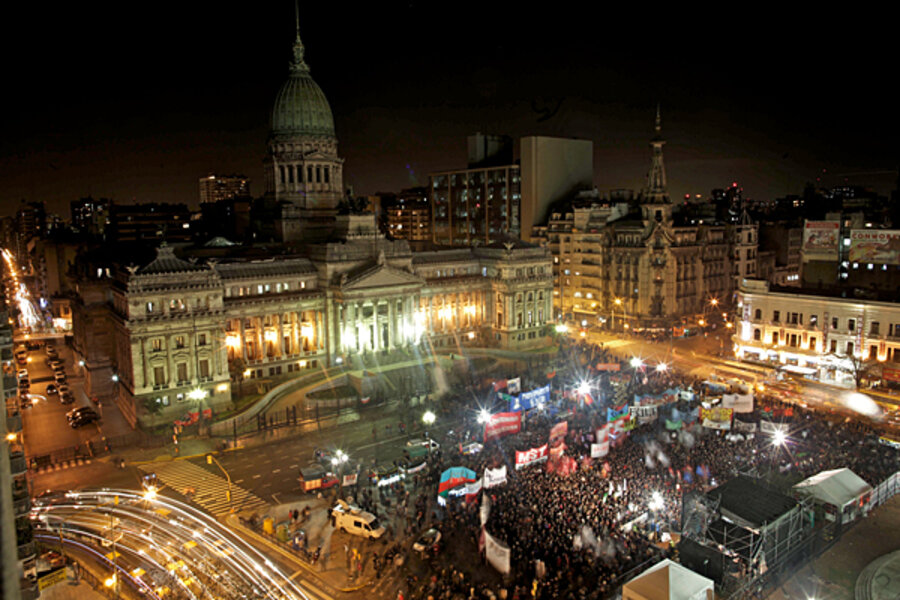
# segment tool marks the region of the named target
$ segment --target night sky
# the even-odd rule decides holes
[[[541,15],[522,3],[419,2],[301,3],[301,33],[312,75],[328,97],[334,114],[347,185],[360,195],[426,184],[428,172],[466,166],[466,135],[476,132],[587,138],[594,141],[595,184],[600,190],[641,188],[648,167],[656,104],[661,103],[670,194],[676,199],[738,182],[749,198],[766,199],[801,192],[805,183],[823,175],[822,184],[868,184],[886,193],[895,183],[897,131],[896,48],[887,18],[856,19],[845,14],[788,14],[757,6],[747,13],[657,14],[643,2],[629,14],[604,3],[589,11],[575,3],[546,4]],[[21,199],[42,200],[68,218],[68,201],[90,194],[122,201],[197,203],[198,178],[211,172],[247,174],[255,196],[263,193],[262,166],[270,110],[277,90],[287,77],[294,32],[293,1],[234,3],[199,2],[92,5],[88,3],[6,8],[3,129],[0,138],[0,214],[11,214]]]

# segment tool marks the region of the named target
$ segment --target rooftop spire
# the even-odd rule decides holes
[[[655,125],[655,134],[650,143],[653,152],[651,162],[651,168],[648,175],[647,189],[645,202],[654,203],[669,203],[667,188],[666,175],[663,158],[663,147],[666,143],[661,133],[661,111],[658,103],[657,107]]]
[[[293,47],[293,60],[290,66],[290,70],[293,72],[308,72],[309,68],[304,59],[304,55],[305,49],[300,37],[299,24],[299,11],[298,0],[295,0],[295,19],[296,35]]]

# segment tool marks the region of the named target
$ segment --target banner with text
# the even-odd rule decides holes
[[[558,445],[565,437],[568,431],[568,421],[562,421],[554,425],[550,432],[549,439],[549,443],[551,447]]]
[[[810,221],[806,220],[804,225],[802,251],[804,258],[808,260],[836,260],[838,255],[840,236],[840,221]]]
[[[492,415],[489,421],[485,425],[484,438],[484,442],[507,435],[520,432],[521,426],[521,412],[508,412],[506,413],[499,413]]]
[[[509,547],[502,541],[490,535],[487,531],[483,529],[485,541],[485,552],[487,561],[496,569],[503,574],[508,574],[510,571],[510,557],[511,555]]]
[[[543,406],[549,403],[550,399],[550,384],[524,393],[517,396],[509,396],[503,398],[509,401],[509,411],[512,412],[523,410],[528,410],[537,407]]]
[[[900,230],[853,229],[850,236],[851,242],[848,258],[850,262],[872,263],[881,264],[900,265]]]
[[[754,398],[752,394],[724,394],[722,400],[722,408],[732,408],[735,413],[752,413],[754,405]]]
[[[720,407],[712,408],[701,408],[700,413],[700,418],[704,427],[721,430],[730,430],[733,413],[733,409]]]
[[[548,459],[548,450],[549,446],[547,444],[524,451],[516,451],[515,461],[516,461],[515,467],[517,470],[535,463],[545,461]]]
[[[496,469],[484,469],[483,485],[486,490],[503,484],[507,482],[507,468],[505,464],[501,467]]]

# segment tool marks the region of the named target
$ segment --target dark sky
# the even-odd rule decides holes
[[[301,3],[301,33],[312,74],[329,99],[335,117],[340,154],[345,160],[345,182],[361,195],[426,183],[429,171],[466,166],[466,136],[474,132],[581,137],[595,141],[595,185],[601,190],[641,187],[647,169],[656,103],[662,106],[670,195],[703,194],[737,180],[749,197],[764,199],[802,191],[804,184],[827,172],[822,184],[865,183],[886,192],[897,178],[883,173],[897,168],[896,35],[885,18],[822,13],[790,14],[759,5],[744,5],[743,12],[655,13],[650,3],[637,3],[631,12],[610,4],[546,3],[540,14],[525,3],[409,2]],[[88,3],[6,8],[3,127],[0,136],[0,214],[10,214],[21,199],[42,200],[68,217],[68,201],[90,194],[118,200],[197,203],[197,179],[210,172],[247,174],[255,194],[262,194],[262,164],[271,105],[287,71],[294,31],[293,2]],[[536,108],[559,105],[557,113],[541,123]]]

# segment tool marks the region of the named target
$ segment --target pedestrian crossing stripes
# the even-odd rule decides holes
[[[148,473],[155,473],[161,482],[178,493],[189,496],[193,502],[217,517],[227,515],[233,508],[235,512],[258,509],[268,506],[267,502],[245,489],[233,483],[230,487],[233,501],[229,502],[227,495],[229,485],[226,479],[186,460],[180,460],[167,463],[157,463],[140,466],[141,470]]]

